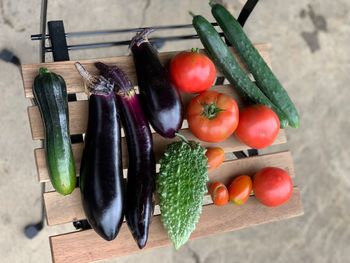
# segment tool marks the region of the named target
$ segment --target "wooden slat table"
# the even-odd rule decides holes
[[[191,236],[191,239],[224,232],[231,231],[251,226],[302,215],[303,211],[299,190],[294,182],[294,191],[291,199],[285,204],[276,208],[270,208],[262,206],[252,195],[247,204],[238,207],[230,204],[224,207],[217,207],[213,205],[210,196],[206,195],[203,202],[203,213],[195,231]],[[93,230],[77,231],[49,237],[54,262],[89,262],[140,252],[132,236],[124,222],[118,236],[114,241],[108,242],[99,237]],[[217,180],[227,183],[236,176],[243,174],[253,175],[257,171],[266,166],[274,166],[286,169],[294,180],[295,175],[291,153],[287,151],[238,159],[226,158],[225,162],[218,168],[209,174],[209,180]],[[62,196],[54,191],[44,192],[47,225],[58,225],[86,219],[82,208],[79,187],[70,196]],[[22,65],[22,71],[25,96],[33,99],[32,84],[40,66],[46,68],[64,77],[69,94],[84,92],[84,86],[81,78],[74,67],[74,61]],[[88,100],[80,100],[69,103],[70,135],[85,133],[87,127],[88,105]],[[155,213],[150,229],[149,240],[145,248],[148,249],[165,246],[170,244],[159,218],[159,206],[156,204]],[[43,123],[37,106],[29,106],[28,111],[29,120],[33,140],[44,140]],[[137,85],[133,61],[129,55],[121,57],[106,58],[98,60],[108,64],[116,64],[126,72],[133,83]],[[49,179],[44,149],[38,147],[34,152],[38,175],[38,181],[48,183]],[[216,146],[222,147],[226,153],[248,149],[248,147],[237,140],[234,135],[222,143],[202,143],[203,147]],[[159,160],[167,145],[173,141],[161,137],[152,130],[156,159]],[[212,86],[212,89],[228,94],[236,99],[239,105],[242,106],[242,102],[231,85]],[[72,144],[78,177],[83,147],[83,143]],[[128,159],[124,132],[122,132],[123,163],[124,177],[127,173]],[[188,129],[188,124],[185,119],[180,132],[191,140],[197,140]],[[269,63],[268,54],[269,46],[265,44],[255,45],[265,59]],[[80,61],[90,72],[98,74],[93,65],[96,60]],[[283,144],[287,142],[285,131],[281,129],[274,144]],[[161,53],[162,60],[165,65],[177,52]],[[182,94],[185,106],[194,95]]]

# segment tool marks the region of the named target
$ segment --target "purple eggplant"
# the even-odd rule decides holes
[[[76,67],[83,78],[90,93],[88,125],[85,137],[85,142],[81,164],[79,180],[83,206],[85,214],[89,223],[96,232],[103,238],[109,241],[114,239],[118,233],[123,221],[124,211],[123,179],[121,155],[121,130],[120,119],[117,106],[117,101],[112,84],[102,77],[97,78],[91,75],[77,62]]]
[[[154,200],[153,195],[155,188],[156,165],[153,150],[153,144],[152,135],[146,118],[143,112],[137,95],[133,86],[130,81],[122,70],[115,66],[108,66],[99,62],[94,65],[99,69],[101,74],[111,82],[114,86],[120,108],[128,149],[129,161],[126,192],[126,198],[125,217],[130,230],[140,249],[144,247],[147,243],[149,227],[154,209]]]
[[[154,30],[150,29],[145,29],[133,38],[130,47],[132,52],[137,75],[139,89],[143,107],[144,107],[148,119],[155,131],[164,137],[169,138],[175,137],[175,134],[181,127],[183,119],[183,114],[181,97],[179,92],[171,82],[167,69],[162,64],[160,61],[158,52],[147,39],[148,34]]]

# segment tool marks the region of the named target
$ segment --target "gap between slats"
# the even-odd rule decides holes
[[[211,235],[237,230],[251,226],[277,221],[302,215],[304,213],[301,201],[300,193],[299,189],[295,188],[291,199],[283,205],[274,208],[266,207],[259,203],[254,197],[250,198],[246,204],[242,206],[229,205],[221,207],[210,205],[204,207],[200,220],[190,238],[194,239]],[[92,230],[81,231],[54,236],[50,237],[50,242],[52,253],[53,261],[57,263],[66,262],[77,262],[81,263],[92,262],[108,258],[117,257],[127,255],[134,253],[141,252],[138,248],[126,224],[124,223],[116,239],[109,242],[105,241]],[[148,242],[146,246],[142,251],[158,247],[162,247],[170,245],[170,241],[163,227],[159,216],[154,217],[150,226]]]
[[[209,178],[211,181],[216,180],[221,182],[227,185],[233,177],[244,174],[252,175],[257,171],[264,167],[269,166],[279,167],[288,171],[288,172],[293,179],[295,176],[292,157],[290,151],[282,152],[251,157],[227,161],[225,162],[218,168],[209,173]],[[54,225],[66,223],[83,219],[86,219],[82,207],[80,193],[78,187],[71,195],[63,196],[54,191],[50,192],[44,193],[44,198],[47,221],[48,225]]]

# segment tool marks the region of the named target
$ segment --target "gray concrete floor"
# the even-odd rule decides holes
[[[109,261],[110,262],[220,262],[349,262],[350,226],[350,174],[349,150],[350,82],[350,4],[349,0],[327,1],[306,0],[290,1],[265,0],[260,2],[245,28],[254,42],[272,42],[271,58],[274,70],[279,77],[300,110],[302,124],[299,130],[288,130],[289,146],[293,153],[298,183],[301,188],[305,212],[303,217],[242,230],[189,242],[184,248],[177,252],[170,248],[163,248]],[[40,188],[37,180],[33,154],[35,143],[31,141],[26,109],[30,102],[24,98],[20,74],[17,68],[11,64],[0,61],[0,87],[2,99],[0,103],[0,151],[0,262],[50,262],[49,235],[70,230],[71,225],[46,228],[33,240],[26,240],[22,231],[25,225],[38,220],[40,208]],[[67,31],[132,27],[144,25],[177,24],[191,22],[187,10],[210,16],[207,1],[118,0],[92,1],[57,0],[49,2],[49,19],[64,19]],[[0,49],[6,48],[16,53],[24,63],[38,62],[38,43],[29,40],[30,34],[38,32],[40,0],[16,1],[0,0]],[[126,49],[111,48],[101,50],[76,52],[71,54],[72,59],[126,54]],[[165,50],[189,48],[199,42],[179,43],[164,46]],[[240,9],[244,0],[226,1],[236,10]]]

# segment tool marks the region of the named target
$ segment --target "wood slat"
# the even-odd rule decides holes
[[[22,65],[22,74],[25,97],[29,98],[33,98],[32,85],[40,67],[46,67],[50,70],[60,75],[64,78],[67,85],[67,93],[79,93],[84,92],[84,88],[82,80],[74,66],[75,61],[66,61],[64,62],[56,62],[36,64],[26,64]],[[127,74],[133,84],[137,86],[137,80],[136,78],[133,60],[131,56],[120,56],[122,57],[117,57],[88,60],[83,60],[79,62],[89,71],[94,74],[99,74],[93,64],[98,60],[107,64],[116,64]],[[256,44],[255,46],[268,64],[270,64],[268,55],[269,45],[267,44]],[[174,52],[166,52],[160,53],[160,58],[163,63],[167,64],[171,58],[180,51],[176,51]],[[238,58],[236,54],[234,55]],[[244,66],[243,63],[240,64]]]
[[[224,162],[221,166],[209,174],[209,180],[217,180],[226,184],[236,176],[244,174],[252,175],[257,171],[264,167],[269,166],[279,167],[288,171],[293,179],[295,175],[291,153],[287,151],[288,152],[283,152],[258,156],[234,160]],[[66,223],[79,220],[86,218],[82,207],[80,193],[78,187],[71,195],[63,196],[55,192],[50,192],[44,193],[44,199],[46,212],[46,216],[48,225],[54,225]]]
[[[222,207],[211,205],[203,207],[203,211],[200,220],[191,236],[191,239],[232,231],[256,225],[285,219],[295,217],[303,214],[303,209],[299,189],[294,189],[293,195],[289,201],[281,206],[273,208],[266,207],[260,204],[254,197],[250,198],[246,204],[242,206],[227,205]],[[127,255],[134,253],[140,252],[126,224],[124,223],[116,239],[112,241],[108,242],[99,237],[93,230],[89,230],[76,232],[60,235],[50,237],[50,242],[53,260],[56,263],[70,262],[71,263],[78,263],[92,262],[109,258]],[[153,218],[150,228],[148,242],[146,246],[142,251],[170,245],[170,242],[160,220],[159,216]]]
[[[217,146],[223,148],[226,153],[238,151],[245,150],[249,149],[249,147],[239,141],[235,136],[231,136],[230,138],[223,142],[219,143],[213,143],[201,142],[203,147],[213,147]],[[38,180],[41,182],[45,182],[49,180],[49,176],[47,166],[45,153],[44,148],[36,148],[34,152],[38,176]],[[160,157],[164,152],[168,144],[177,139],[166,139],[157,134],[153,134],[154,146],[155,144],[154,151],[156,156],[156,160],[159,160]],[[82,157],[83,143],[72,144],[73,155],[75,160],[76,170],[77,174],[79,174],[81,157]],[[123,137],[122,142],[122,157],[123,167],[125,170],[128,166],[128,157],[126,141]],[[281,129],[273,145],[277,145],[281,144],[286,143],[287,139],[286,138],[285,130]],[[199,141],[198,139],[193,136],[189,130],[186,129],[179,132],[189,139]]]
[[[73,101],[68,103],[69,113],[69,126],[71,135],[84,134],[87,128],[88,114],[88,100],[81,100],[79,101]],[[33,141],[34,140],[44,139],[45,136],[44,131],[43,122],[39,110],[38,106],[28,106],[28,114]],[[212,90],[227,94],[235,99],[241,107],[242,103],[240,97],[232,87],[231,85],[221,85],[219,86],[213,86]],[[186,106],[195,95],[191,94],[182,93],[182,97],[184,106]],[[182,128],[188,128],[187,120],[184,120]],[[122,128],[122,136],[124,136],[124,132]],[[156,132],[151,128],[152,132]]]

